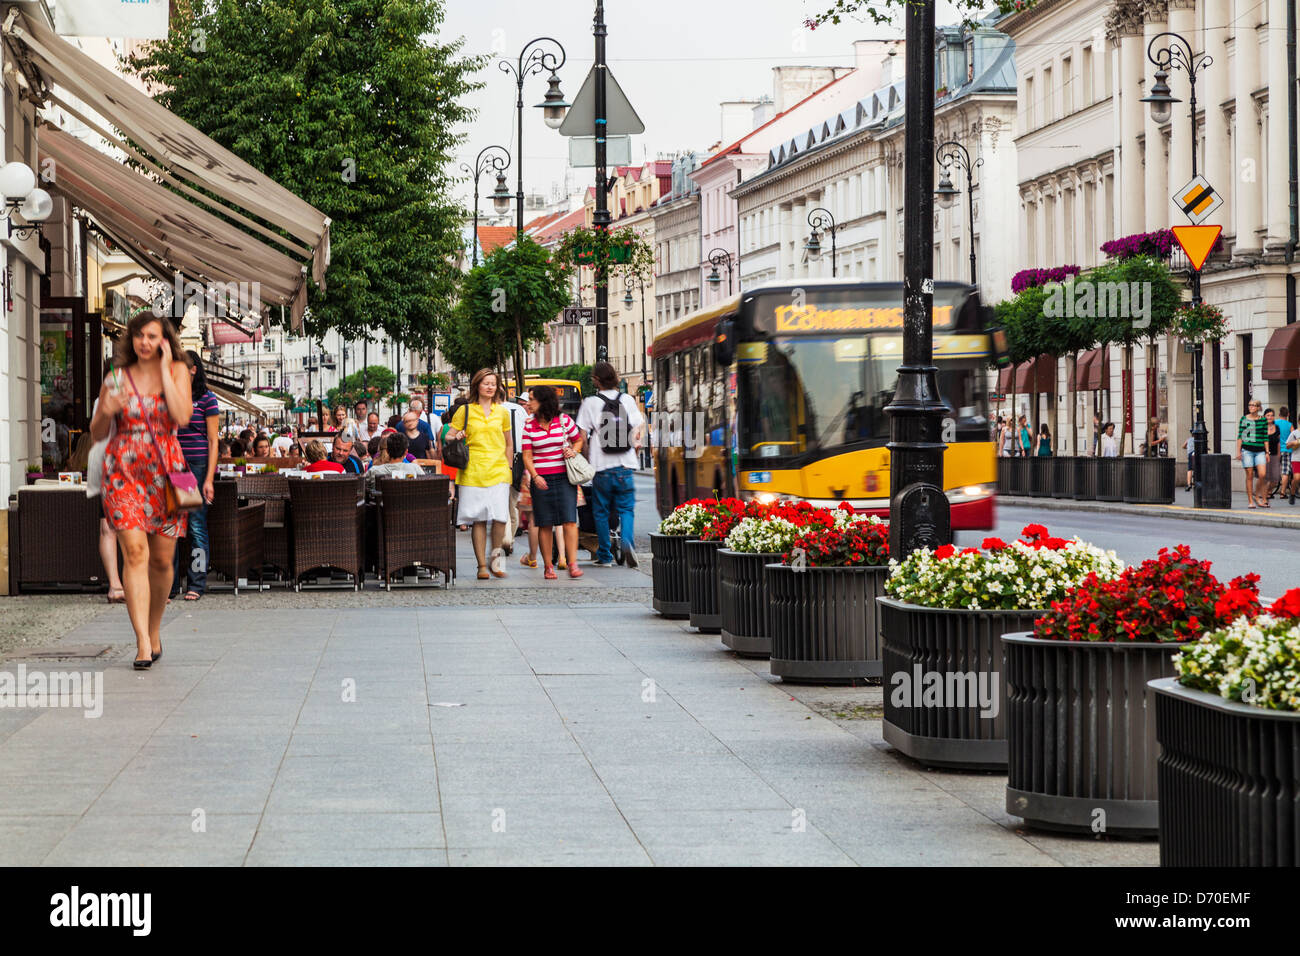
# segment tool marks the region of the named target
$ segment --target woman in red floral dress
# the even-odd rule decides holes
[[[94,440],[103,439],[115,418],[117,429],[104,454],[103,499],[106,520],[117,535],[125,561],[122,577],[128,613],[137,638],[136,669],[146,669],[161,656],[160,624],[171,588],[176,540],[186,532],[186,515],[168,516],[165,497],[169,473],[187,470],[176,436],[176,428],[187,423],[192,413],[190,379],[177,333],[171,324],[147,310],[132,318],[118,345],[113,371],[104,384],[90,429]]]

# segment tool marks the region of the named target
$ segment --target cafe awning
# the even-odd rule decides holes
[[[1018,366],[1016,370],[1016,392],[1030,394],[1055,392],[1056,384],[1056,358],[1050,355],[1043,354]]]
[[[49,186],[90,215],[129,255],[156,276],[170,284],[176,271],[201,284],[257,283],[261,301],[291,307],[297,320],[305,306],[306,292],[301,264],[286,255],[68,134],[50,126],[40,129],[38,143],[41,162],[52,161],[58,174]]]
[[[1282,381],[1300,378],[1300,322],[1276,329],[1272,334],[1266,346],[1263,358],[1262,379],[1272,381]]]
[[[323,289],[330,258],[329,219],[324,214],[163,107],[124,78],[108,70],[34,18],[12,7],[3,27],[10,49],[27,74],[50,80],[123,133],[128,144],[44,84],[30,92],[43,102],[54,101],[147,169],[156,180],[144,180],[181,202],[238,232],[233,222],[261,236],[275,247],[258,242],[260,249],[293,262],[297,270],[289,289],[265,300],[293,307],[295,326],[299,323],[306,301],[305,270],[310,267],[312,277]],[[113,235],[133,257],[143,242],[131,233]],[[177,268],[196,281],[207,280],[209,272],[189,275],[184,264],[168,262],[167,281]],[[277,287],[286,285],[282,261],[275,262]],[[241,281],[261,280],[265,286],[268,279],[257,273],[238,276]],[[159,185],[165,182],[190,199],[189,203]],[[220,255],[228,260],[229,249],[218,244]],[[53,185],[59,188],[63,174],[61,167]],[[239,251],[246,252],[258,247],[240,246]],[[38,134],[42,140],[51,132],[45,129]],[[169,236],[179,248],[179,235]],[[160,250],[148,248],[155,259]],[[140,262],[152,271],[153,262]],[[100,223],[111,232],[111,223]]]
[[[229,410],[260,417],[268,413],[243,397],[227,390],[210,384],[209,388],[218,399],[218,406],[224,411]]]
[[[1008,365],[999,370],[998,377],[998,390],[999,394],[1006,395],[1012,390],[1014,372],[1016,367],[1013,365]]]
[[[1109,364],[1107,347],[1103,346],[1080,354],[1077,361],[1072,391],[1088,391],[1102,389],[1108,387]]]

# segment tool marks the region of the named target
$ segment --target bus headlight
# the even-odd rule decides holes
[[[974,484],[951,490],[946,493],[951,503],[960,503],[983,499],[993,495],[996,487],[992,484]]]
[[[754,500],[758,501],[761,504],[771,504],[777,500],[777,495],[770,492],[760,492],[754,495]]]

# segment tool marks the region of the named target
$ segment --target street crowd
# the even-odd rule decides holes
[[[326,473],[364,475],[369,486],[380,477],[440,473],[449,476],[453,520],[471,535],[479,579],[503,578],[516,536],[526,529],[529,552],[520,556],[521,565],[555,581],[562,570],[574,579],[584,575],[578,561],[579,507],[589,505],[597,543],[595,565],[608,567],[618,562],[635,568],[633,476],[647,438],[647,423],[634,399],[619,389],[619,375],[607,361],[592,367],[594,393],[581,402],[575,419],[561,409],[556,389],[538,383],[510,402],[497,371],[480,369],[442,417],[416,398],[384,424],[365,401],[333,408],[324,428],[280,426],[273,434],[248,427],[222,435],[217,397],[208,387],[201,356],[182,348],[174,324],[150,312],[134,315],[104,371],[104,383],[92,414],[91,433],[94,443],[87,466],[87,495],[103,497],[100,552],[110,582],[109,602],[126,604],[137,639],[136,669],[147,669],[161,657],[160,620],[169,599],[200,600],[205,592],[209,550],[206,515],[221,462],[285,459],[287,474]],[[119,575],[118,547],[125,562]],[[176,544],[188,538],[188,550]]]

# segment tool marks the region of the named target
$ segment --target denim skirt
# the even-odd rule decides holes
[[[542,476],[547,484],[547,490],[542,490],[535,482],[532,486],[533,520],[534,525],[540,528],[553,527],[577,522],[577,488],[569,482],[565,471]]]

